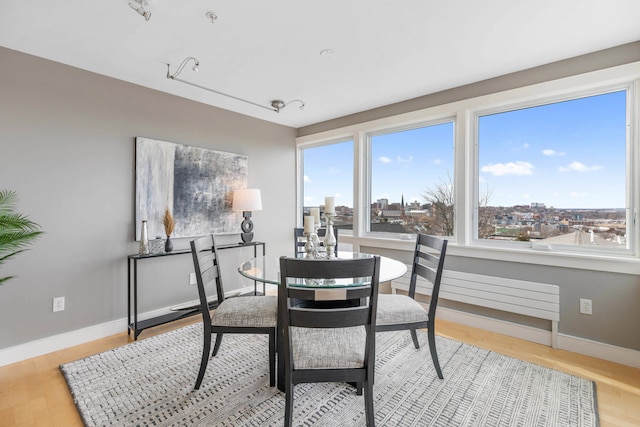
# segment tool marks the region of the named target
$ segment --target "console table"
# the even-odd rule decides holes
[[[140,321],[138,321],[138,276],[137,267],[138,261],[142,261],[161,257],[191,254],[191,250],[186,249],[154,254],[132,254],[127,256],[128,260],[128,282],[127,295],[128,317],[128,336],[133,331],[135,341],[143,330],[156,326],[191,316],[200,313],[200,309],[199,305],[186,307],[160,316]],[[216,250],[222,250],[249,247],[253,247],[254,251],[254,257],[258,256],[258,247],[262,246],[262,254],[264,257],[266,248],[264,242],[247,242],[241,243],[227,244],[216,246]],[[217,306],[217,300],[209,303],[209,308],[212,309]],[[257,282],[254,280],[254,293],[257,293]]]

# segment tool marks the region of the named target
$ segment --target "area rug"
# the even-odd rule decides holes
[[[192,390],[198,370],[202,341],[201,324],[195,324],[60,366],[84,423],[91,426],[283,426],[284,394],[269,386],[266,336],[254,335],[225,335],[220,352],[209,364],[200,391]],[[375,406],[377,426],[599,426],[594,382],[437,336],[437,347],[445,380],[438,379],[430,357],[425,332],[420,335],[422,350],[414,349],[409,332],[377,333],[376,357]],[[349,385],[324,383],[295,386],[294,425],[311,426],[365,426],[364,401]]]

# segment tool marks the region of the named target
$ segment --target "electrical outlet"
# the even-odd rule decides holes
[[[53,312],[64,311],[65,307],[65,297],[57,297],[53,298]]]
[[[192,285],[196,285],[197,283],[196,274],[194,273],[190,273],[189,278],[189,284]]]
[[[580,313],[582,314],[586,314],[591,315],[592,313],[592,300],[590,299],[582,299],[581,297],[580,302]]]

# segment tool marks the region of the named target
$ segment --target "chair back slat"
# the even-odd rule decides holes
[[[309,328],[340,328],[367,325],[369,321],[370,311],[368,305],[366,306],[338,309],[312,309],[306,308],[290,307],[290,326]]]
[[[317,288],[301,288],[291,284],[287,287],[287,291],[289,298],[294,298],[312,301],[341,301],[365,298],[370,297],[371,290],[369,286],[355,287]]]

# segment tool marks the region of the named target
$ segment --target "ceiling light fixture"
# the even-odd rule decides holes
[[[188,57],[181,62],[181,63],[173,74],[170,73],[171,64],[167,64],[167,71],[166,78],[177,81],[205,90],[246,103],[262,108],[279,113],[282,108],[293,102],[300,102],[301,104],[300,109],[303,110],[305,103],[301,100],[298,99],[290,101],[286,103],[280,100],[273,100],[270,107],[263,105],[210,88],[191,82],[182,79],[178,77],[185,67],[190,61],[194,61],[193,71],[198,71],[199,61],[194,57]]]
[[[299,108],[300,110],[304,110],[305,105],[306,105],[302,100],[296,99],[285,103],[284,101],[280,100],[275,100],[271,101],[271,105],[278,113],[280,109],[281,109],[294,102],[298,102],[301,104]]]
[[[215,23],[218,17],[217,16],[214,12],[209,11],[204,15],[212,22],[210,23]]]
[[[129,3],[129,6],[142,16],[144,17],[146,21],[149,21],[151,16],[151,11],[147,10],[145,7],[149,5],[148,1],[144,0],[131,0],[133,1]]]

